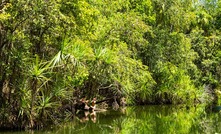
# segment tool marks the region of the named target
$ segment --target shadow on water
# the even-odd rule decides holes
[[[221,111],[212,112],[205,112],[205,106],[199,105],[194,107],[186,106],[178,105],[180,106],[169,105],[163,106],[143,106],[129,107],[115,111],[113,110],[109,110],[105,112],[80,112],[76,118],[72,121],[62,124],[58,127],[52,131],[42,132],[36,131],[32,133],[44,133],[51,134],[49,133],[58,134],[108,134],[112,133],[116,134],[120,133],[125,134],[144,134],[148,133],[155,134],[167,134],[206,133],[221,133]],[[218,109],[221,107],[214,107]],[[22,134],[17,132],[15,134]]]

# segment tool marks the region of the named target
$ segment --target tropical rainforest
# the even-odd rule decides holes
[[[101,100],[114,95],[125,97],[128,105],[149,104],[188,104],[209,102],[210,97],[205,97],[205,88],[214,94],[220,93],[221,77],[221,1],[217,0],[0,0],[0,127],[27,128],[34,128],[37,126],[43,127],[48,122],[57,123],[64,117],[60,115],[60,109],[64,103],[70,103],[75,98],[80,98],[84,96],[88,99],[95,97]]]

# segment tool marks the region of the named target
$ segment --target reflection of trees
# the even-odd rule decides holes
[[[121,110],[115,111],[108,111],[104,113],[97,113],[96,116],[97,119],[95,124],[90,119],[85,122],[81,122],[77,120],[65,125],[60,129],[59,133],[73,133],[94,134],[92,133],[101,134],[107,134],[111,133],[118,134],[144,134],[148,133],[159,134],[172,134],[205,133],[220,133],[221,119],[221,113],[206,113],[203,106],[199,105],[195,107],[181,106],[155,106],[133,107],[128,107],[121,112]]]
[[[197,127],[201,128],[199,129],[202,130],[203,133],[221,133],[220,126],[221,128],[221,113],[206,113],[208,114],[203,114],[202,118],[201,118],[200,122],[199,122]]]
[[[172,107],[168,106],[152,106],[150,107],[146,106],[148,107],[135,108],[137,109],[132,108],[128,108],[127,111],[128,116],[122,120],[120,124],[116,120],[114,126],[117,128],[121,128],[121,129],[120,133],[155,133],[159,134],[166,133],[196,133],[200,131],[196,124],[199,124],[198,120],[203,112],[201,107],[195,109],[194,107],[190,108],[191,107],[179,106]]]
[[[77,116],[79,117],[75,117],[74,120],[61,126],[56,132],[57,134],[64,133],[71,133],[76,134],[74,133],[81,134],[103,134],[116,133],[120,132],[121,128],[120,127],[118,128],[117,126],[120,126],[122,121],[124,120],[127,111],[125,110],[127,109],[119,109],[118,111],[114,111],[98,112],[95,113],[86,111],[81,111]],[[96,123],[94,119],[94,118],[96,118]],[[118,124],[115,123],[119,122],[118,123]]]

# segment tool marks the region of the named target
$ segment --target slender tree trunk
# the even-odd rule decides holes
[[[35,124],[34,123],[34,107],[36,98],[37,84],[37,80],[33,78],[32,81],[32,86],[31,84],[32,89],[31,100],[30,115],[30,125],[29,123],[30,128],[33,128]]]

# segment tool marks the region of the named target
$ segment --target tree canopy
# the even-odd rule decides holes
[[[171,104],[200,102],[205,87],[208,86],[213,90],[220,91],[221,65],[221,38],[220,34],[221,18],[221,2],[216,0],[174,0],[172,1],[150,0],[42,0],[0,0],[0,95],[0,126],[6,127],[10,126],[33,127],[39,125],[43,125],[47,121],[55,122],[55,115],[59,114],[59,109],[66,100],[71,101],[74,97],[79,98],[85,96],[89,99],[96,97],[102,99],[106,97],[115,95],[127,98],[128,104]]]

